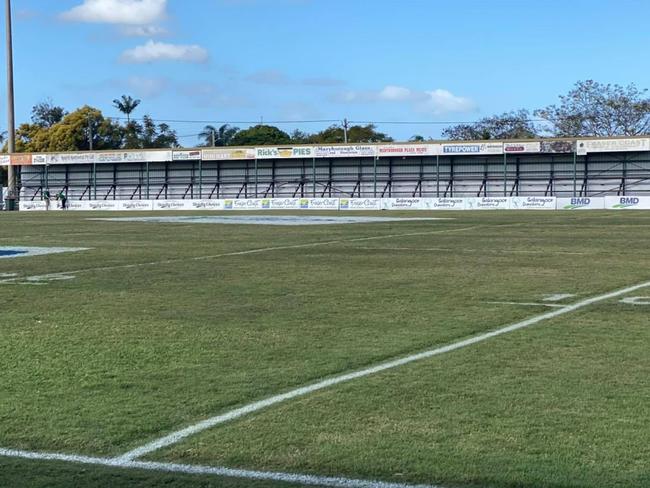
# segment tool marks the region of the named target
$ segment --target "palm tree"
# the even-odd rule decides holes
[[[121,99],[114,99],[113,102],[114,107],[127,116],[127,124],[130,124],[130,115],[137,107],[141,103],[141,99],[134,99],[130,96],[122,95]]]
[[[199,133],[198,137],[203,140],[203,145],[207,147],[216,146],[224,146],[229,145],[236,133],[239,132],[239,128],[228,125],[230,124],[225,124],[217,128],[211,125],[206,125],[201,133]]]

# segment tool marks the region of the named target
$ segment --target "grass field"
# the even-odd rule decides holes
[[[82,247],[85,251],[0,260],[0,487],[286,487],[327,481],[324,477],[439,486],[501,488],[650,487],[648,428],[650,424],[650,211],[528,212],[395,212],[390,217],[445,217],[451,219],[316,226],[280,226],[126,222],[89,220],[107,213],[0,213],[0,246]],[[473,344],[291,398],[190,435],[138,457],[146,469],[110,461],[180,429],[294,389],[470,338],[555,311],[557,315]],[[155,469],[154,463],[257,470],[263,479],[212,474],[184,474]],[[44,459],[42,453],[88,456],[101,461],[86,463]],[[312,478],[276,481],[268,473],[301,474]],[[608,297],[604,296],[637,285],[647,285]],[[25,459],[25,452],[37,453],[37,459]]]

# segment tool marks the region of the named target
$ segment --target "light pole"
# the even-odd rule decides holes
[[[8,98],[7,102],[8,122],[8,153],[11,154],[15,152],[15,126],[14,93],[13,60],[12,37],[11,6],[11,0],[6,0],[5,4],[6,8],[6,47],[7,51],[6,55],[7,63],[7,94]],[[15,206],[16,192],[16,177],[14,169],[10,162],[8,169],[8,193],[5,200],[7,210],[14,210]]]

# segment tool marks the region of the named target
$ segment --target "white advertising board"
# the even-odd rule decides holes
[[[605,209],[615,209],[619,210],[628,209],[630,210],[635,209],[650,209],[650,197],[646,196],[607,196],[605,199]]]
[[[485,143],[462,143],[442,144],[441,147],[440,154],[447,155],[480,154],[503,154],[503,143],[491,143],[487,142]]]
[[[531,153],[541,153],[541,142],[519,142],[503,143],[503,149],[504,153],[508,154]]]
[[[159,211],[168,210],[170,211],[175,210],[195,210],[191,200],[177,199],[170,199],[168,200],[153,200],[153,210],[161,210]]]
[[[67,203],[68,210],[73,211],[87,211],[91,209],[90,204],[91,201],[87,200],[68,200]],[[51,206],[56,202],[52,201]]]
[[[300,208],[308,210],[339,210],[339,198],[301,198],[300,201]]]
[[[145,162],[159,162],[170,161],[172,157],[172,151],[160,150],[161,151],[100,152],[59,153],[55,154],[49,154],[33,155],[33,164],[49,164],[53,165],[62,164],[91,164],[114,163]]]
[[[440,198],[433,198],[431,204],[433,210],[464,210],[466,206],[466,199],[462,198],[458,198],[452,197],[449,198],[445,197]]]
[[[21,200],[18,206],[20,211],[46,211],[46,205],[44,201],[39,200],[29,201]]]
[[[574,198],[557,198],[557,204],[556,208],[559,210],[588,210],[599,209],[601,210],[605,208],[605,197],[576,197]]]
[[[476,197],[465,199],[465,210],[507,210],[510,206],[510,202],[508,197]]]
[[[577,154],[582,155],[597,152],[613,152],[636,151],[650,151],[650,139],[646,138],[625,138],[623,139],[584,140],[577,140]]]
[[[530,196],[528,197],[510,197],[510,208],[514,210],[556,210],[556,197],[545,197]]]
[[[221,148],[219,149],[206,149],[202,150],[202,159],[205,161],[232,160],[255,159],[255,149],[251,148],[233,148],[231,149]]]
[[[117,200],[117,210],[124,211],[149,211],[153,210],[153,200]]]
[[[0,156],[0,166],[9,166],[10,164],[10,156],[7,154],[3,154],[1,155]]]
[[[391,145],[381,145],[377,146],[377,157],[396,157],[419,156],[435,155],[439,154],[440,145],[434,144],[395,144]]]
[[[256,159],[280,159],[303,158],[311,158],[315,156],[315,148],[308,146],[302,146],[298,147],[263,147],[255,149]]]
[[[300,198],[271,198],[270,201],[270,209],[275,210],[297,210],[301,208],[300,203]]]
[[[340,202],[339,206],[340,210],[381,210],[381,198],[342,198],[338,201]]]
[[[270,209],[270,199],[259,199],[228,199],[224,200],[224,210],[255,210]]]
[[[369,157],[374,157],[376,154],[376,147],[371,145],[352,145],[348,146],[318,146],[314,148],[316,157],[323,158]]]
[[[97,211],[101,210],[102,211],[106,210],[107,211],[114,211],[119,210],[117,200],[93,200],[88,202],[89,210]]]
[[[433,209],[433,204],[435,199],[418,197],[413,197],[409,198],[385,198],[381,199],[381,208],[387,210],[429,210]]]
[[[195,200],[190,200],[192,206],[192,210],[208,210],[217,211],[225,209],[225,200],[217,199],[197,199]]]
[[[200,160],[202,155],[201,150],[175,150],[172,154],[172,160],[175,161]]]

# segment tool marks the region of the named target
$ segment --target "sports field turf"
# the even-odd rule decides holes
[[[448,487],[537,488],[650,486],[650,407],[650,211],[525,212],[421,212],[318,214],[448,218],[452,219],[334,225],[282,226],[100,221],[89,218],[153,215],[73,213],[0,214],[0,246],[73,247],[84,251],[0,260],[0,486],[49,487],[290,487],[296,483],[243,477],[165,472],[170,463],[260,471],[262,479],[272,473],[308,475],[303,481],[327,483],[326,477]],[[296,388],[451,344],[555,311],[559,314],[480,342],[298,396],[208,428],[138,457],[149,470],[103,463],[198,422]],[[18,458],[30,452],[88,456],[100,461],[88,463]],[[648,285],[609,297],[604,296],[637,285]]]

